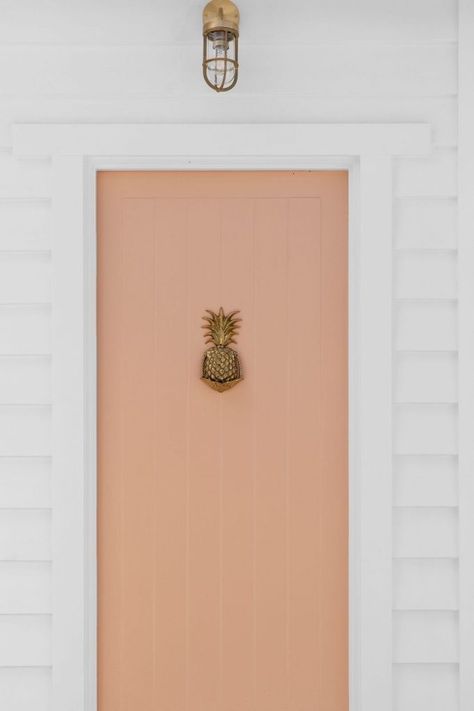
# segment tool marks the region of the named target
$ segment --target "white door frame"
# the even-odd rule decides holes
[[[18,124],[13,127],[13,150],[17,156],[50,156],[53,164],[53,425],[52,448],[53,474],[53,711],[96,711],[96,314],[95,295],[96,263],[96,174],[98,170],[249,170],[348,169],[350,181],[349,387],[350,571],[350,711],[379,711],[392,708],[392,589],[391,578],[392,540],[392,155],[423,155],[431,151],[430,126],[421,124],[117,125],[50,125]]]

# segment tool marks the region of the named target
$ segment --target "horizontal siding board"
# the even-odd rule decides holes
[[[44,562],[10,562],[0,561],[0,614],[50,614],[52,610],[51,589],[51,564]]]
[[[51,459],[47,457],[26,457],[0,457],[0,504],[2,508],[48,508],[51,504]]]
[[[10,667],[8,668],[0,668],[0,708],[5,711],[51,711],[52,697],[52,678],[51,667],[40,667],[36,668],[30,667]]]
[[[396,252],[394,260],[394,293],[397,298],[457,298],[457,254],[451,251],[437,251],[429,252],[425,250],[410,250]]]
[[[0,560],[7,561],[47,561],[51,559],[51,510],[16,510],[0,509]]]
[[[394,157],[394,192],[397,197],[410,197],[417,196],[428,197],[432,196],[443,197],[455,196],[457,192],[457,152],[452,149],[439,149],[426,156],[406,157]]]
[[[399,664],[395,665],[393,672],[393,711],[457,711],[459,707],[459,669],[457,664]]]
[[[457,306],[455,302],[449,301],[407,301],[396,302],[394,315],[395,323],[395,347],[399,350],[426,350],[430,351],[443,350],[453,351],[457,349]]]
[[[396,45],[351,45],[329,46],[295,44],[288,45],[286,51],[275,51],[278,45],[249,45],[242,55],[239,94],[260,94],[264,76],[266,92],[290,95],[309,93],[314,96],[343,96],[350,97],[373,96],[442,96],[455,94],[457,87],[456,73],[457,53],[455,44],[406,45],[402,51]],[[209,96],[196,61],[201,52],[200,43],[191,46],[83,48],[58,46],[26,47],[0,47],[0,97],[16,96],[109,97],[120,95],[124,99],[144,95],[193,95]],[[259,73],[251,71],[252,66],[259,66]],[[305,67],[303,72],[295,71],[295,67]]]
[[[51,350],[51,307],[47,305],[0,305],[0,355],[21,354],[49,354]]]
[[[458,613],[449,611],[395,611],[393,615],[393,658],[395,663],[456,663],[458,659]]]
[[[20,159],[13,156],[10,152],[0,151],[0,199],[9,198],[47,198],[51,196],[51,164],[50,160],[44,159]]]
[[[47,404],[51,402],[51,356],[14,356],[0,356],[0,405],[5,404]]]
[[[436,404],[404,404],[396,406],[394,414],[394,453],[399,454],[452,454],[457,452],[457,409],[456,405]]]
[[[457,470],[458,464],[456,456],[404,455],[394,457],[393,474],[393,502],[395,506],[456,506],[458,502],[458,479]]]
[[[457,509],[448,507],[440,508],[429,508],[425,507],[411,508],[395,508],[393,512],[393,553],[395,558],[455,558],[458,554],[458,514]]]
[[[269,13],[267,2],[242,7],[242,41],[264,42],[276,41],[280,44],[290,41],[325,42],[350,41],[354,39],[394,42],[456,40],[456,0],[419,0],[415,3],[403,0],[395,4],[390,0],[359,0],[356,8],[349,0],[319,0],[316,5],[310,0],[301,0],[297,6],[289,5],[282,0],[275,0]],[[52,0],[42,0],[41,14],[32,0],[6,3],[0,33],[0,43],[25,43],[46,42],[117,44],[171,42],[193,42],[200,27],[202,6],[190,1],[165,5],[144,0],[133,3],[114,3],[113,12],[107,3],[103,5],[86,0],[79,5],[57,3]]]
[[[41,405],[28,406],[24,405],[14,406],[2,405],[0,409],[0,456],[49,456],[51,452],[51,407]]]
[[[47,615],[0,615],[0,666],[46,666],[51,664],[51,617]]]
[[[395,559],[393,573],[393,606],[395,610],[457,610],[459,602],[458,593],[458,561],[453,559]]]
[[[51,206],[49,201],[27,199],[23,200],[0,200],[0,250],[48,250],[51,245]]]
[[[51,301],[51,255],[47,252],[25,253],[18,252],[8,253],[2,252],[0,256],[0,303],[42,303]]]
[[[454,200],[430,198],[418,198],[414,199],[401,199],[396,201],[394,209],[394,243],[397,248],[413,248],[432,249],[455,248],[457,243],[457,206]]]
[[[394,390],[397,403],[427,403],[431,402],[446,403],[453,403],[457,401],[457,353],[429,352],[399,352],[394,359]]]

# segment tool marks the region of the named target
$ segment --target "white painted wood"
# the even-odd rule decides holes
[[[16,406],[2,405],[0,409],[0,456],[47,456],[51,453],[50,414],[50,407],[41,405],[20,405]]]
[[[32,615],[0,615],[0,666],[44,666],[51,663],[51,615]]]
[[[0,404],[51,404],[51,356],[40,356],[9,355],[0,357]],[[18,274],[18,283],[23,284],[22,274]]]
[[[0,151],[0,199],[11,198],[47,198],[51,195],[50,178],[50,161],[46,160],[31,160],[27,161],[15,159],[9,150],[7,151]]]
[[[459,605],[458,580],[458,561],[454,559],[398,559],[394,560],[393,577],[393,606],[395,610],[457,610]]]
[[[457,664],[397,664],[394,669],[395,689],[393,711],[445,711],[459,708],[459,673]]]
[[[287,52],[278,51],[278,44],[247,45],[244,53],[240,53],[241,69],[238,92],[244,95],[261,95],[263,81],[266,94],[292,95],[309,93],[320,98],[342,96],[352,97],[369,96],[443,96],[455,94],[457,53],[455,44],[446,43],[404,44],[402,51],[397,45],[359,44],[322,45],[314,42],[302,44],[297,41],[287,46]],[[200,66],[201,42],[197,37],[194,44],[96,48],[57,45],[13,47],[0,46],[0,97],[45,97],[49,96],[102,98],[146,96],[210,96],[203,80]],[[295,66],[304,67],[304,71],[295,71]]]
[[[48,250],[50,246],[50,200],[16,199],[9,200],[0,200],[0,250],[12,250],[16,251],[31,250]]]
[[[48,614],[52,613],[51,596],[51,564],[47,562],[10,562],[0,561],[0,615],[7,614]]]
[[[34,561],[51,560],[51,511],[47,509],[21,510],[0,509],[0,560],[9,561]]]
[[[394,213],[395,246],[399,248],[447,249],[454,249],[457,244],[457,208],[456,201],[452,199],[421,198],[401,199],[396,202]]]
[[[51,255],[47,252],[24,253],[20,252],[0,252],[0,303],[49,303],[51,298],[50,286],[51,278],[50,270],[51,264]]]
[[[395,42],[454,41],[457,35],[456,20],[456,5],[454,0],[419,0],[415,3],[404,0],[394,5],[391,0],[364,0],[356,12],[350,0],[320,0],[317,5],[307,0],[291,6],[281,0],[273,1],[269,13],[267,1],[254,5],[247,0],[239,2],[242,16],[242,42],[271,42],[285,43],[296,40],[319,43],[357,41]],[[196,42],[196,29],[199,25],[201,5],[188,1],[177,4],[154,3],[147,0],[137,0],[132,7],[127,3],[116,3],[111,13],[108,6],[85,0],[79,5],[74,4],[58,5],[52,0],[43,0],[41,13],[33,0],[23,0],[20,6],[6,5],[0,35],[0,42],[11,44],[40,43],[91,44],[103,46],[108,44],[185,43]]]
[[[23,354],[46,354],[51,352],[51,307],[47,305],[28,304],[16,305],[0,305],[0,355]]]
[[[450,611],[428,611],[394,611],[394,640],[393,655],[395,663],[452,663],[457,662],[459,657],[458,650],[459,638],[457,622],[457,613]]]
[[[396,159],[394,169],[394,192],[397,197],[451,197],[457,195],[457,153],[455,149],[438,149],[432,155],[420,157],[410,157],[406,156],[402,159]]]
[[[9,711],[50,711],[51,705],[51,670],[47,667],[7,667],[0,669],[0,707]]]
[[[393,512],[394,527],[393,532],[394,541],[393,550],[394,558],[456,558],[458,554],[458,513],[456,508],[448,507],[431,508],[427,507],[408,507],[406,508],[395,508]]]
[[[458,462],[456,456],[421,455],[403,455],[394,457],[393,502],[395,506],[458,506]]]
[[[298,124],[221,124],[117,125],[17,124],[12,127],[13,149],[17,156],[65,155],[131,157],[135,159],[139,156],[158,156],[162,159],[184,157],[205,157],[203,162],[221,158],[228,162],[232,158],[250,159],[272,155],[272,160],[278,157],[305,158],[331,156],[390,155],[409,153],[422,155],[429,152],[431,144],[430,126],[423,124]]]
[[[422,298],[453,299],[457,298],[457,254],[452,251],[433,251],[429,253],[425,250],[402,250],[395,255],[394,266],[395,271],[394,280],[394,295],[399,298]]]
[[[18,457],[0,457],[0,497],[1,507],[13,509],[18,508],[24,509],[47,508],[51,507],[51,461],[49,457],[33,457],[22,456]]]
[[[211,106],[213,122],[237,124],[256,123],[314,123],[371,123],[375,120],[379,123],[426,123],[431,125],[434,145],[441,147],[455,146],[457,142],[457,104],[455,96],[424,97],[392,95],[381,97],[366,96],[359,98],[342,96],[319,98],[310,94],[295,94],[291,96],[269,95],[266,91],[250,96],[238,91],[227,94],[223,103],[211,95],[199,96],[187,95],[184,102],[182,97],[146,96],[134,96],[132,101],[121,96],[104,98],[100,96],[91,101],[87,96],[73,100],[59,96],[36,97],[34,103],[26,97],[6,98],[2,100],[2,110],[0,114],[0,145],[11,148],[11,124],[22,120],[31,123],[109,123],[113,121],[123,123],[208,123],[210,119],[209,112]]]
[[[19,126],[14,129],[14,152],[61,151],[53,157],[54,265],[54,328],[53,355],[55,366],[53,382],[53,509],[55,513],[53,535],[54,574],[53,579],[53,708],[95,709],[95,461],[95,386],[94,253],[95,170],[121,168],[255,168],[324,167],[345,165],[340,159],[296,158],[320,150],[322,154],[335,153],[345,159],[362,151],[360,173],[351,172],[352,191],[358,182],[359,200],[351,199],[351,253],[357,256],[358,269],[351,267],[351,293],[357,296],[350,313],[361,323],[355,342],[351,337],[351,463],[351,490],[353,494],[351,520],[351,649],[356,656],[351,662],[351,710],[376,711],[391,701],[391,353],[391,314],[392,199],[390,150],[423,152],[429,148],[429,132],[425,126],[340,126],[332,127],[240,126],[232,160],[228,155],[229,126],[149,127],[74,126],[62,127]],[[194,140],[212,138],[214,157],[191,159],[168,158],[194,150],[187,132]],[[156,156],[161,149],[165,156],[152,160],[133,156],[133,151]],[[100,155],[85,172],[84,156]],[[239,150],[248,157],[238,161]],[[113,157],[129,155],[129,160]],[[274,155],[286,155],[286,161]]]
[[[457,338],[458,329],[457,318],[457,303],[450,300],[403,300],[397,302],[395,306],[395,347],[399,350],[456,351],[458,343]]]
[[[474,282],[473,278],[474,260],[473,226],[474,222],[474,170],[474,6],[470,1],[460,0],[459,5],[459,141],[460,145],[458,178],[459,184],[459,344],[459,411],[460,415],[459,432],[460,568],[460,711],[468,711],[474,707],[474,480],[474,382],[473,373],[474,351]]]
[[[402,404],[395,407],[394,420],[394,453],[399,454],[454,454],[457,450],[457,405],[445,404]]]

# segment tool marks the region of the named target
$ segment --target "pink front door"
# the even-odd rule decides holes
[[[348,365],[347,174],[343,172],[102,172],[98,179],[98,448],[99,711],[348,711]],[[242,323],[237,345],[245,380],[222,394],[200,382],[201,361],[205,346],[201,327],[204,310],[226,310],[241,309]]]

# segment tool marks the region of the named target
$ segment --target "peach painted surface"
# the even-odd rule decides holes
[[[343,172],[273,172],[191,173],[121,172],[99,174],[98,207],[99,488],[98,497],[99,618],[99,711],[348,711],[348,450],[347,175]],[[204,309],[220,307],[241,310],[243,321],[238,343],[245,381],[226,393],[218,394],[199,380],[204,343],[201,318]]]

